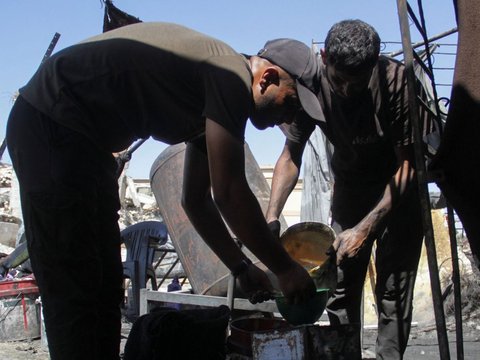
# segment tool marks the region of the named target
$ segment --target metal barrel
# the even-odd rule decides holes
[[[228,288],[228,278],[230,273],[228,269],[202,239],[198,234],[190,222],[181,205],[181,198],[183,178],[184,159],[186,146],[182,143],[170,146],[159,155],[151,167],[150,176],[151,186],[163,219],[168,229],[173,244],[195,294],[201,294],[217,296],[225,296]],[[245,148],[245,169],[247,180],[262,209],[265,213],[267,208],[270,194],[270,188],[259,166],[246,143]],[[253,262],[258,264],[261,268],[266,269],[244,246],[242,249]],[[281,222],[285,228],[286,224],[282,217]],[[237,291],[237,297],[241,295]]]

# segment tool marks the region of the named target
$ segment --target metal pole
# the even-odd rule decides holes
[[[448,227],[449,231],[452,260],[452,275],[454,294],[455,326],[456,324],[456,339],[457,359],[462,360],[464,359],[463,334],[461,299],[460,273],[459,269],[457,245],[457,241],[454,214],[453,208],[447,203]]]
[[[121,175],[124,169],[126,163],[130,161],[132,156],[132,153],[140,147],[148,138],[144,138],[139,140],[135,143],[127,150],[119,154],[116,159],[118,167],[117,170],[117,177],[118,179]]]
[[[414,143],[415,160],[419,194],[423,215],[423,223],[425,235],[425,242],[427,253],[433,302],[440,356],[441,360],[450,360],[449,347],[443,307],[438,269],[432,222],[428,190],[428,186],[426,170],[422,145],[422,140],[418,107],[416,96],[415,75],[413,65],[413,52],[408,19],[407,0],[397,0],[397,4],[401,34],[402,36],[402,44],[405,56],[405,62],[409,100],[409,115],[413,125]]]
[[[53,37],[45,53],[43,58],[42,59],[41,64],[43,64],[51,55],[61,35],[57,32],[56,32]]]
[[[457,32],[458,31],[457,27],[454,28],[429,38],[427,42],[430,43],[437,40],[450,35]],[[404,53],[404,52],[403,48],[402,50],[398,50],[394,52],[388,54],[388,56],[393,57],[395,57],[399,55]],[[412,44],[412,49],[415,49],[426,44],[425,40],[414,44]]]
[[[234,308],[234,304],[235,294],[234,295],[235,289],[236,278],[234,275],[230,275],[228,282],[227,295],[227,305],[230,309],[232,312]]]
[[[2,144],[0,146],[0,162],[6,149],[7,145],[6,139],[5,138],[2,142]]]

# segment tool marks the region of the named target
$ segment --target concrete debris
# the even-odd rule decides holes
[[[0,221],[3,222],[13,223],[20,224],[21,220],[13,215],[11,209],[11,205],[10,201],[12,184],[13,172],[13,168],[9,165],[0,163]]]
[[[3,164],[0,164],[0,188],[2,189],[6,188],[10,188],[11,186],[12,175],[13,169],[10,165],[1,163]]]
[[[5,254],[7,255],[14,251],[14,248],[0,243],[0,254]],[[0,255],[0,259],[2,256],[3,255]]]
[[[0,163],[0,245],[3,245],[13,249],[16,246],[17,236],[22,220],[14,209],[15,207],[15,199],[19,197],[12,196],[12,189],[16,188],[12,184],[14,177],[13,169],[11,165]],[[12,198],[14,199],[12,203]]]
[[[472,264],[472,256],[469,244],[467,238],[460,235],[458,248],[460,268],[461,273],[460,280],[462,314],[464,319],[466,319],[466,325],[473,320],[476,324],[480,318],[480,270],[474,266],[465,266],[465,263]],[[447,321],[450,319],[454,319],[455,310],[454,291],[454,285],[451,276],[445,276],[443,279],[442,285],[444,297],[444,305]]]

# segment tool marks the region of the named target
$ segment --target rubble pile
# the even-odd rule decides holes
[[[127,198],[122,204],[122,206],[119,212],[119,225],[121,230],[131,225],[135,224],[139,222],[151,220],[156,220],[161,221],[162,217],[161,217],[159,209],[157,205],[144,205],[140,207],[135,206],[131,200],[132,199]]]
[[[12,189],[13,170],[11,165],[0,163],[0,264],[2,259],[12,252],[17,242],[17,236],[22,222],[21,220],[12,209],[11,193]]]
[[[12,215],[10,203],[10,196],[12,184],[12,177],[13,169],[11,165],[0,163],[0,221],[3,222],[20,224],[22,220]]]

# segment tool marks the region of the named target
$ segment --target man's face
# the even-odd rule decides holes
[[[349,74],[345,72],[338,70],[335,66],[327,64],[326,69],[327,78],[329,82],[334,93],[339,96],[345,98],[353,98],[357,96],[367,89],[372,73],[372,69],[356,74]]]
[[[301,108],[301,106],[295,89],[283,84],[279,86],[271,86],[264,92],[254,92],[255,108],[254,112],[250,118],[252,123],[257,129],[261,130],[284,123],[291,123],[294,119],[296,114]]]

